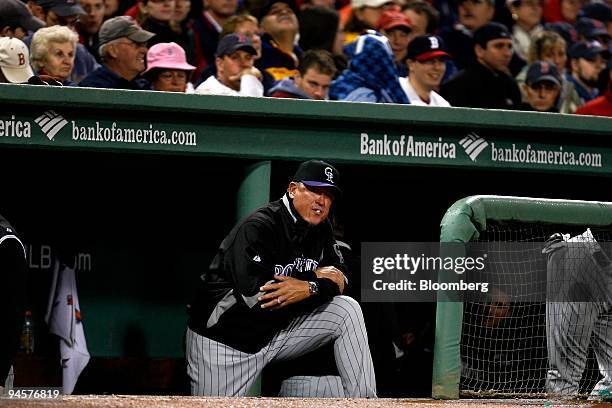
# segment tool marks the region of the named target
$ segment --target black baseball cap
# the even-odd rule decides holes
[[[579,35],[590,41],[599,37],[603,37],[609,40],[610,36],[604,24],[600,21],[591,18],[585,17],[581,17],[575,24],[575,28]]]
[[[526,84],[529,86],[537,84],[546,81],[554,83],[559,86],[561,86],[561,77],[557,68],[555,64],[545,61],[536,61],[530,66],[529,66],[526,77]]]
[[[568,57],[571,59],[576,59],[583,58],[590,61],[594,60],[598,54],[605,58],[609,54],[608,50],[601,45],[598,41],[579,41],[571,46],[568,52]]]
[[[416,37],[409,43],[406,56],[407,59],[414,60],[421,62],[437,57],[442,57],[451,58],[451,56],[446,52],[444,42],[440,37],[433,35],[421,35]]]
[[[245,35],[241,34],[232,33],[223,37],[219,42],[216,52],[215,57],[222,57],[226,55],[230,55],[239,50],[243,50],[248,52],[253,55],[257,54],[256,50],[251,39]]]
[[[333,188],[337,195],[341,195],[342,192],[339,186],[340,176],[338,170],[332,165],[326,162],[319,160],[311,160],[301,163],[291,181],[300,182],[307,186],[320,187],[326,187]]]
[[[80,5],[78,0],[37,0],[36,3],[40,6],[46,11],[50,10],[54,12],[58,17],[64,17],[74,15],[85,15],[86,13]]]
[[[511,39],[511,35],[507,27],[499,23],[495,22],[490,22],[478,28],[474,33],[474,43],[479,45],[483,48],[486,48],[488,42],[492,40],[501,39]]]
[[[591,3],[583,7],[580,13],[581,16],[588,17],[606,23],[612,20],[612,7],[604,3]]]
[[[36,31],[45,26],[45,23],[32,15],[24,3],[19,0],[0,0],[0,28],[7,26],[13,28],[18,26],[30,31]]]
[[[568,48],[578,40],[578,35],[576,30],[570,23],[566,22],[555,22],[551,23],[546,23],[543,30],[556,32],[558,34],[565,40],[567,48]]]

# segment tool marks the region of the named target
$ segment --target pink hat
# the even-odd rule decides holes
[[[156,44],[149,49],[147,55],[147,68],[144,72],[148,72],[154,68],[171,69],[190,71],[195,69],[195,67],[187,63],[185,52],[182,47],[172,41],[171,43],[160,43]]]

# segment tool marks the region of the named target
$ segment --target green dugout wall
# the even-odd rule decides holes
[[[242,98],[90,89],[0,85],[0,158],[4,171],[1,211],[22,233],[29,245],[33,306],[39,318],[45,313],[50,253],[75,260],[88,346],[93,357],[181,357],[186,305],[200,275],[211,260],[217,245],[237,220],[269,199],[280,197],[299,160],[317,158],[331,160],[340,168],[345,195],[337,209],[353,247],[367,241],[437,241],[439,220],[448,206],[459,198],[475,194],[502,194],[612,201],[612,190],[607,187],[612,173],[612,120],[605,118],[454,108],[443,108],[258,98]]]

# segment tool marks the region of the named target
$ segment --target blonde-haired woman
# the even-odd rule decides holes
[[[30,47],[30,59],[32,67],[37,74],[50,76],[68,87],[77,85],[69,78],[72,72],[74,65],[78,35],[65,26],[54,25],[50,27],[42,28],[34,33]]]

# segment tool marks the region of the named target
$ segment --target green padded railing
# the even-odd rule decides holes
[[[459,200],[448,209],[441,222],[440,242],[467,242],[477,239],[481,231],[485,231],[488,220],[502,221],[535,222],[542,224],[573,225],[606,226],[612,225],[612,203],[600,202],[496,196],[482,195],[469,197]],[[459,399],[459,387],[461,368],[460,349],[461,331],[463,316],[463,302],[438,302],[436,316],[436,331],[434,353],[434,364],[432,384],[432,397],[443,399]]]

